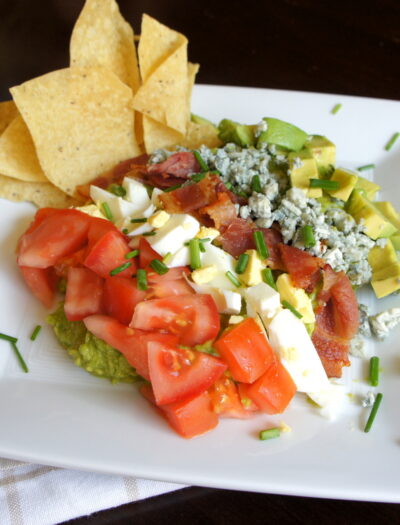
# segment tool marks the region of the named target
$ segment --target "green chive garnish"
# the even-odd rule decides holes
[[[368,164],[366,165],[361,166],[357,168],[355,169],[360,172],[370,170],[375,168],[375,164]]]
[[[342,104],[340,103],[336,104],[333,108],[332,107],[331,114],[335,114],[342,108]]]
[[[231,183],[230,182],[226,182],[225,185],[226,188],[231,191],[233,187]]]
[[[337,181],[318,179],[313,179],[313,178],[309,180],[309,187],[312,188],[321,188],[325,190],[338,190],[340,187],[340,183]]]
[[[386,151],[390,151],[393,146],[399,137],[400,135],[399,131],[393,134],[393,135],[386,145],[385,148]]]
[[[164,264],[168,264],[172,258],[173,254],[170,252],[168,252],[163,258],[162,260]]]
[[[204,245],[201,241],[199,244],[200,252],[204,253],[206,250]]]
[[[372,356],[370,360],[369,380],[370,384],[370,385],[375,387],[378,386],[379,382],[379,357],[375,356]]]
[[[294,315],[300,319],[304,316],[298,312],[288,301],[284,300],[283,299],[282,304],[283,306],[291,311]]]
[[[124,228],[121,230],[124,235],[125,233],[125,235],[129,233],[129,230],[126,228]]]
[[[259,435],[259,439],[262,440],[267,440],[280,437],[280,433],[281,433],[279,428],[273,428],[269,429],[260,431]]]
[[[165,192],[171,192],[175,190],[180,188],[182,185],[183,184],[179,184],[171,186],[170,187],[163,190]]]
[[[270,268],[266,268],[261,271],[263,281],[274,289],[277,290],[277,287],[273,276],[272,271]]]
[[[139,255],[140,251],[137,249],[134,250],[127,253],[125,256],[126,259],[130,259],[135,257]]]
[[[109,274],[110,276],[114,276],[122,272],[126,269],[130,267],[133,264],[130,262],[126,262],[110,271]]]
[[[30,338],[32,341],[36,340],[37,337],[42,327],[40,326],[42,325],[37,325],[33,331],[30,337]]]
[[[217,175],[221,175],[220,171],[216,170],[213,170],[208,172],[210,174]]]
[[[17,357],[24,372],[28,374],[29,370],[24,359],[23,358],[15,342],[12,341],[11,343],[12,349],[13,347],[14,352]]]
[[[156,235],[156,231],[152,231],[150,232],[146,232],[141,235],[145,236],[152,236]]]
[[[261,193],[262,191],[260,179],[259,175],[254,175],[252,178],[251,183],[251,187],[253,192]]]
[[[103,211],[107,219],[108,219],[111,221],[113,220],[113,216],[110,209],[109,205],[107,202],[103,202],[101,206],[102,206]]]
[[[242,253],[239,257],[238,261],[236,265],[235,271],[239,274],[243,274],[245,271],[247,267],[249,260],[249,255],[245,253]]]
[[[12,336],[6,335],[8,334],[0,333],[0,339],[7,340],[7,341],[16,343],[18,340],[18,339]]]
[[[256,231],[253,233],[253,237],[256,247],[257,251],[261,259],[267,259],[269,256],[269,251],[267,246],[265,240],[263,233],[260,231]]]
[[[238,279],[231,271],[227,271],[225,274],[226,276],[231,282],[234,286],[239,288],[241,285],[240,281]]]
[[[169,271],[169,268],[161,261],[157,259],[153,259],[150,263],[151,268],[158,274],[161,275],[163,275]]]
[[[207,172],[208,170],[208,166],[199,153],[200,152],[194,151],[194,155],[200,167],[203,172]]]
[[[368,419],[364,429],[364,432],[369,432],[371,428],[375,418],[381,402],[383,397],[383,393],[378,393],[376,397]]]
[[[129,222],[134,223],[145,223],[147,222],[147,218],[133,218],[129,220],[131,221]]]
[[[112,184],[108,187],[108,191],[109,191],[115,195],[117,196],[124,197],[126,194],[126,190],[123,186],[116,184]]]
[[[239,196],[247,199],[248,195],[243,190],[237,189],[233,189],[233,192],[237,195]]]
[[[308,225],[304,225],[302,229],[302,234],[305,248],[309,248],[315,246],[316,242],[312,226]]]
[[[205,178],[206,174],[204,173],[196,173],[192,175],[191,174],[191,178],[194,182],[198,182]]]
[[[200,247],[199,239],[195,238],[189,241],[190,261],[190,266],[192,270],[195,270],[201,268]]]
[[[148,285],[147,284],[147,275],[145,270],[143,269],[138,269],[136,276],[137,280],[137,288],[142,291],[147,290]]]

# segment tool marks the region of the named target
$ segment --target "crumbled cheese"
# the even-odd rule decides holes
[[[380,313],[369,317],[369,321],[373,335],[382,340],[386,338],[389,334],[390,330],[394,329],[400,322],[400,308],[391,308]]]
[[[351,339],[350,344],[350,354],[355,357],[365,358],[366,357],[364,342],[363,338],[359,335],[357,335]]]
[[[164,226],[169,220],[170,218],[170,214],[163,210],[159,210],[153,214],[148,220],[149,225],[153,227],[154,228],[160,228]]]
[[[264,120],[262,120],[256,125],[254,135],[257,139],[261,134],[261,133],[267,131],[268,127],[268,125],[266,121]]]
[[[375,395],[372,391],[368,391],[365,397],[362,401],[362,407],[367,408],[373,406],[373,405],[375,401]]]

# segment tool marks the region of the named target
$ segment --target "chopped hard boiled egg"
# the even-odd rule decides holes
[[[182,246],[182,247],[178,249],[175,253],[169,252],[173,254],[172,255],[168,260],[169,261],[165,264],[170,268],[184,266],[188,266],[190,263],[190,252],[188,247],[186,246]]]
[[[327,387],[317,392],[307,392],[308,396],[319,406],[321,415],[329,419],[334,419],[340,412],[345,400],[345,387],[336,383],[328,382]]]
[[[126,194],[125,199],[134,205],[136,212],[142,211],[149,206],[151,202],[146,187],[140,182],[134,179],[129,177],[125,177],[122,184],[123,188],[126,190]]]
[[[247,312],[250,317],[255,317],[258,313],[267,327],[271,320],[281,309],[280,297],[278,292],[264,282],[263,282],[253,286],[243,289],[242,293],[247,305]]]
[[[262,260],[259,256],[256,250],[250,249],[245,252],[249,257],[248,263],[246,269],[242,275],[240,275],[240,280],[248,286],[252,286],[257,285],[262,282],[262,270],[266,267]]]
[[[240,315],[231,315],[228,322],[230,323],[228,324],[237,324],[241,323],[244,319],[244,317]]]
[[[302,323],[311,323],[315,322],[315,316],[312,305],[312,301],[303,289],[295,287],[292,282],[291,278],[288,273],[283,273],[277,278],[276,284],[282,301],[285,300],[291,304],[302,316]]]
[[[226,290],[237,291],[238,289],[229,279],[226,275],[226,272],[230,272],[236,276],[235,269],[235,259],[229,254],[220,248],[219,248],[208,242],[203,243],[205,251],[200,254],[202,266],[214,266],[217,268],[217,272],[215,276],[209,284],[212,286],[222,290]]]
[[[170,214],[163,210],[159,210],[149,217],[148,222],[153,228],[160,228],[164,226],[169,220],[171,216]]]
[[[186,242],[193,238],[198,232],[200,228],[200,224],[195,218],[188,214],[173,214],[165,225],[157,229],[154,236],[148,237],[148,241],[152,246],[153,249],[163,256],[164,256],[168,253],[176,253],[182,246]]]
[[[218,271],[215,265],[210,265],[212,266],[206,266],[193,271],[191,274],[191,276],[194,282],[198,284],[204,284],[208,283],[217,275]]]
[[[213,228],[209,228],[202,226],[201,227],[199,231],[196,236],[197,238],[201,239],[205,239],[209,238],[211,241],[213,240],[220,235],[219,231],[217,229]]]
[[[91,204],[83,206],[73,208],[75,209],[84,213],[85,213],[90,216],[97,218],[101,218],[105,219],[105,218],[104,214],[102,214],[98,207],[94,204]]]

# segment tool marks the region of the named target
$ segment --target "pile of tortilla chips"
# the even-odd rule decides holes
[[[182,35],[168,28],[149,16],[143,15],[141,33],[137,50],[132,27],[123,19],[115,0],[87,0],[73,30],[70,45],[70,68],[54,71],[10,89],[13,101],[0,102],[0,196],[15,201],[28,200],[39,206],[65,207],[78,204],[76,187],[89,182],[121,161],[162,148],[172,149],[178,144],[191,148],[204,144],[213,147],[220,143],[213,125],[192,123],[190,119],[190,105],[191,93],[198,67],[187,60],[188,40]]]

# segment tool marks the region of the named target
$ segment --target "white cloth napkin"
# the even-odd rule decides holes
[[[101,474],[70,470],[47,466],[37,465],[0,458],[0,525],[53,525],[70,519],[164,493],[170,492],[185,487],[177,484],[140,479],[126,476]]]

